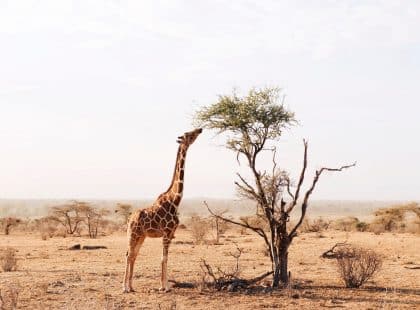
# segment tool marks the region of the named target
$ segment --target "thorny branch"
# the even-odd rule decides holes
[[[240,270],[239,261],[241,256],[243,252],[243,249],[239,248],[235,242],[237,253],[230,253],[230,255],[236,259],[235,268],[231,271],[226,271],[217,266],[215,271],[212,266],[203,259],[202,258],[200,266],[203,272],[203,283],[209,286],[213,287],[218,290],[226,289],[230,291],[235,291],[239,288],[245,288],[260,281],[271,274],[272,274],[272,271],[263,274],[257,277],[250,279],[245,279],[239,278]],[[211,282],[205,281],[208,275],[212,280]]]
[[[298,222],[295,227],[291,230],[290,234],[290,238],[294,238],[296,236],[296,232],[300,225],[301,225],[306,214],[307,207],[308,203],[308,200],[314,189],[322,173],[322,172],[327,171],[338,171],[338,172],[348,168],[353,167],[356,165],[356,161],[355,163],[349,165],[345,165],[338,168],[332,168],[324,167],[319,170],[317,170],[311,186],[304,196],[304,199],[301,206],[301,216]],[[305,150],[307,146],[306,144],[305,148]],[[306,150],[305,153],[306,155]]]
[[[246,221],[243,223],[235,221],[217,214],[211,210],[206,201],[202,201],[207,208],[209,212],[213,217],[218,218],[226,222],[240,226],[245,228],[250,229],[262,237],[267,245],[270,246],[270,241],[269,243],[268,237],[265,231],[261,228],[252,226],[247,222]],[[270,254],[271,256],[271,251]]]

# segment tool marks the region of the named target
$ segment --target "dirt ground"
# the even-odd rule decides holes
[[[174,288],[168,293],[159,292],[160,278],[161,239],[146,239],[135,266],[134,293],[122,294],[122,280],[125,266],[126,236],[122,233],[96,239],[70,237],[41,240],[39,234],[27,235],[16,233],[9,236],[0,235],[0,247],[10,246],[18,250],[18,271],[0,273],[0,288],[3,293],[14,287],[19,291],[17,308],[26,309],[241,309],[275,309],[279,308],[296,309],[342,308],[363,309],[420,309],[420,269],[416,268],[420,265],[419,236],[408,234],[397,234],[385,233],[378,236],[371,233],[327,231],[321,236],[314,233],[302,234],[296,238],[290,249],[289,266],[294,287],[267,293],[262,287],[269,284],[263,281],[261,291],[215,292],[198,288]],[[240,260],[243,277],[254,277],[270,269],[269,257],[264,256],[262,243],[258,237],[251,234],[241,235],[235,231],[228,231],[221,240],[222,245],[193,245],[190,231],[179,229],[169,252],[169,278],[182,282],[200,282],[203,274],[199,264],[202,257],[212,264],[226,268],[232,268],[236,260],[228,254],[236,249],[235,242],[245,251]],[[376,277],[361,289],[345,289],[339,278],[334,261],[320,258],[321,254],[337,242],[345,241],[372,248],[384,256],[383,268]],[[77,243],[84,245],[104,245],[108,249],[71,251],[66,248]]]

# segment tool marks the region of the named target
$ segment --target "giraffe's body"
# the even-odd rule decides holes
[[[128,237],[128,246],[125,275],[124,280],[124,292],[129,292],[133,291],[132,284],[133,270],[135,261],[140,248],[146,237],[157,238],[163,237],[162,273],[161,278],[161,290],[168,290],[167,271],[168,248],[171,241],[174,237],[175,232],[179,222],[178,215],[178,207],[182,199],[184,175],[185,160],[188,148],[202,131],[200,128],[193,131],[185,133],[183,136],[179,137],[177,141],[180,145],[178,149],[176,163],[174,173],[171,184],[166,192],[162,193],[153,204],[151,207],[135,211],[131,216],[128,225],[127,233]]]

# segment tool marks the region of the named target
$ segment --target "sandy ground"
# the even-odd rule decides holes
[[[239,292],[216,292],[194,288],[174,288],[168,293],[159,293],[161,245],[161,239],[146,239],[135,266],[134,293],[122,294],[122,280],[125,266],[126,236],[122,233],[93,240],[85,238],[53,238],[43,241],[38,234],[26,235],[16,233],[10,236],[0,235],[0,247],[10,246],[18,249],[19,265],[18,271],[0,273],[0,288],[4,293],[11,287],[19,287],[18,308],[27,309],[220,309],[274,309],[278,308],[297,309],[341,308],[376,309],[420,309],[420,269],[409,269],[420,265],[419,236],[407,234],[394,234],[350,233],[331,231],[323,233],[322,238],[313,233],[298,236],[290,248],[289,265],[295,287],[268,293],[251,291]],[[232,267],[235,261],[228,253],[235,251],[235,241],[244,251],[241,261],[242,276],[254,277],[270,269],[269,258],[263,255],[263,243],[255,235],[241,235],[233,230],[227,232],[219,245],[193,245],[189,230],[178,230],[169,255],[169,278],[184,282],[200,282],[202,275],[200,260],[204,257],[209,263],[226,268]],[[346,240],[359,245],[373,248],[385,257],[382,271],[362,289],[345,289],[338,276],[334,261],[319,258],[322,253],[336,243]],[[108,249],[87,251],[68,251],[68,247],[77,243],[84,245],[104,245]]]

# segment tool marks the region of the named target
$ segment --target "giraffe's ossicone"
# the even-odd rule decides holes
[[[128,250],[126,256],[126,267],[124,279],[124,292],[133,292],[132,281],[134,264],[140,248],[146,237],[158,238],[163,237],[163,243],[162,265],[161,286],[161,290],[168,291],[167,268],[168,250],[170,242],[174,237],[175,232],[179,222],[178,215],[178,207],[181,202],[184,184],[184,171],[186,155],[189,147],[196,139],[203,129],[196,129],[181,136],[176,140],[179,144],[174,172],[171,183],[167,191],[161,194],[149,208],[137,210],[130,217],[127,230],[128,242]]]

